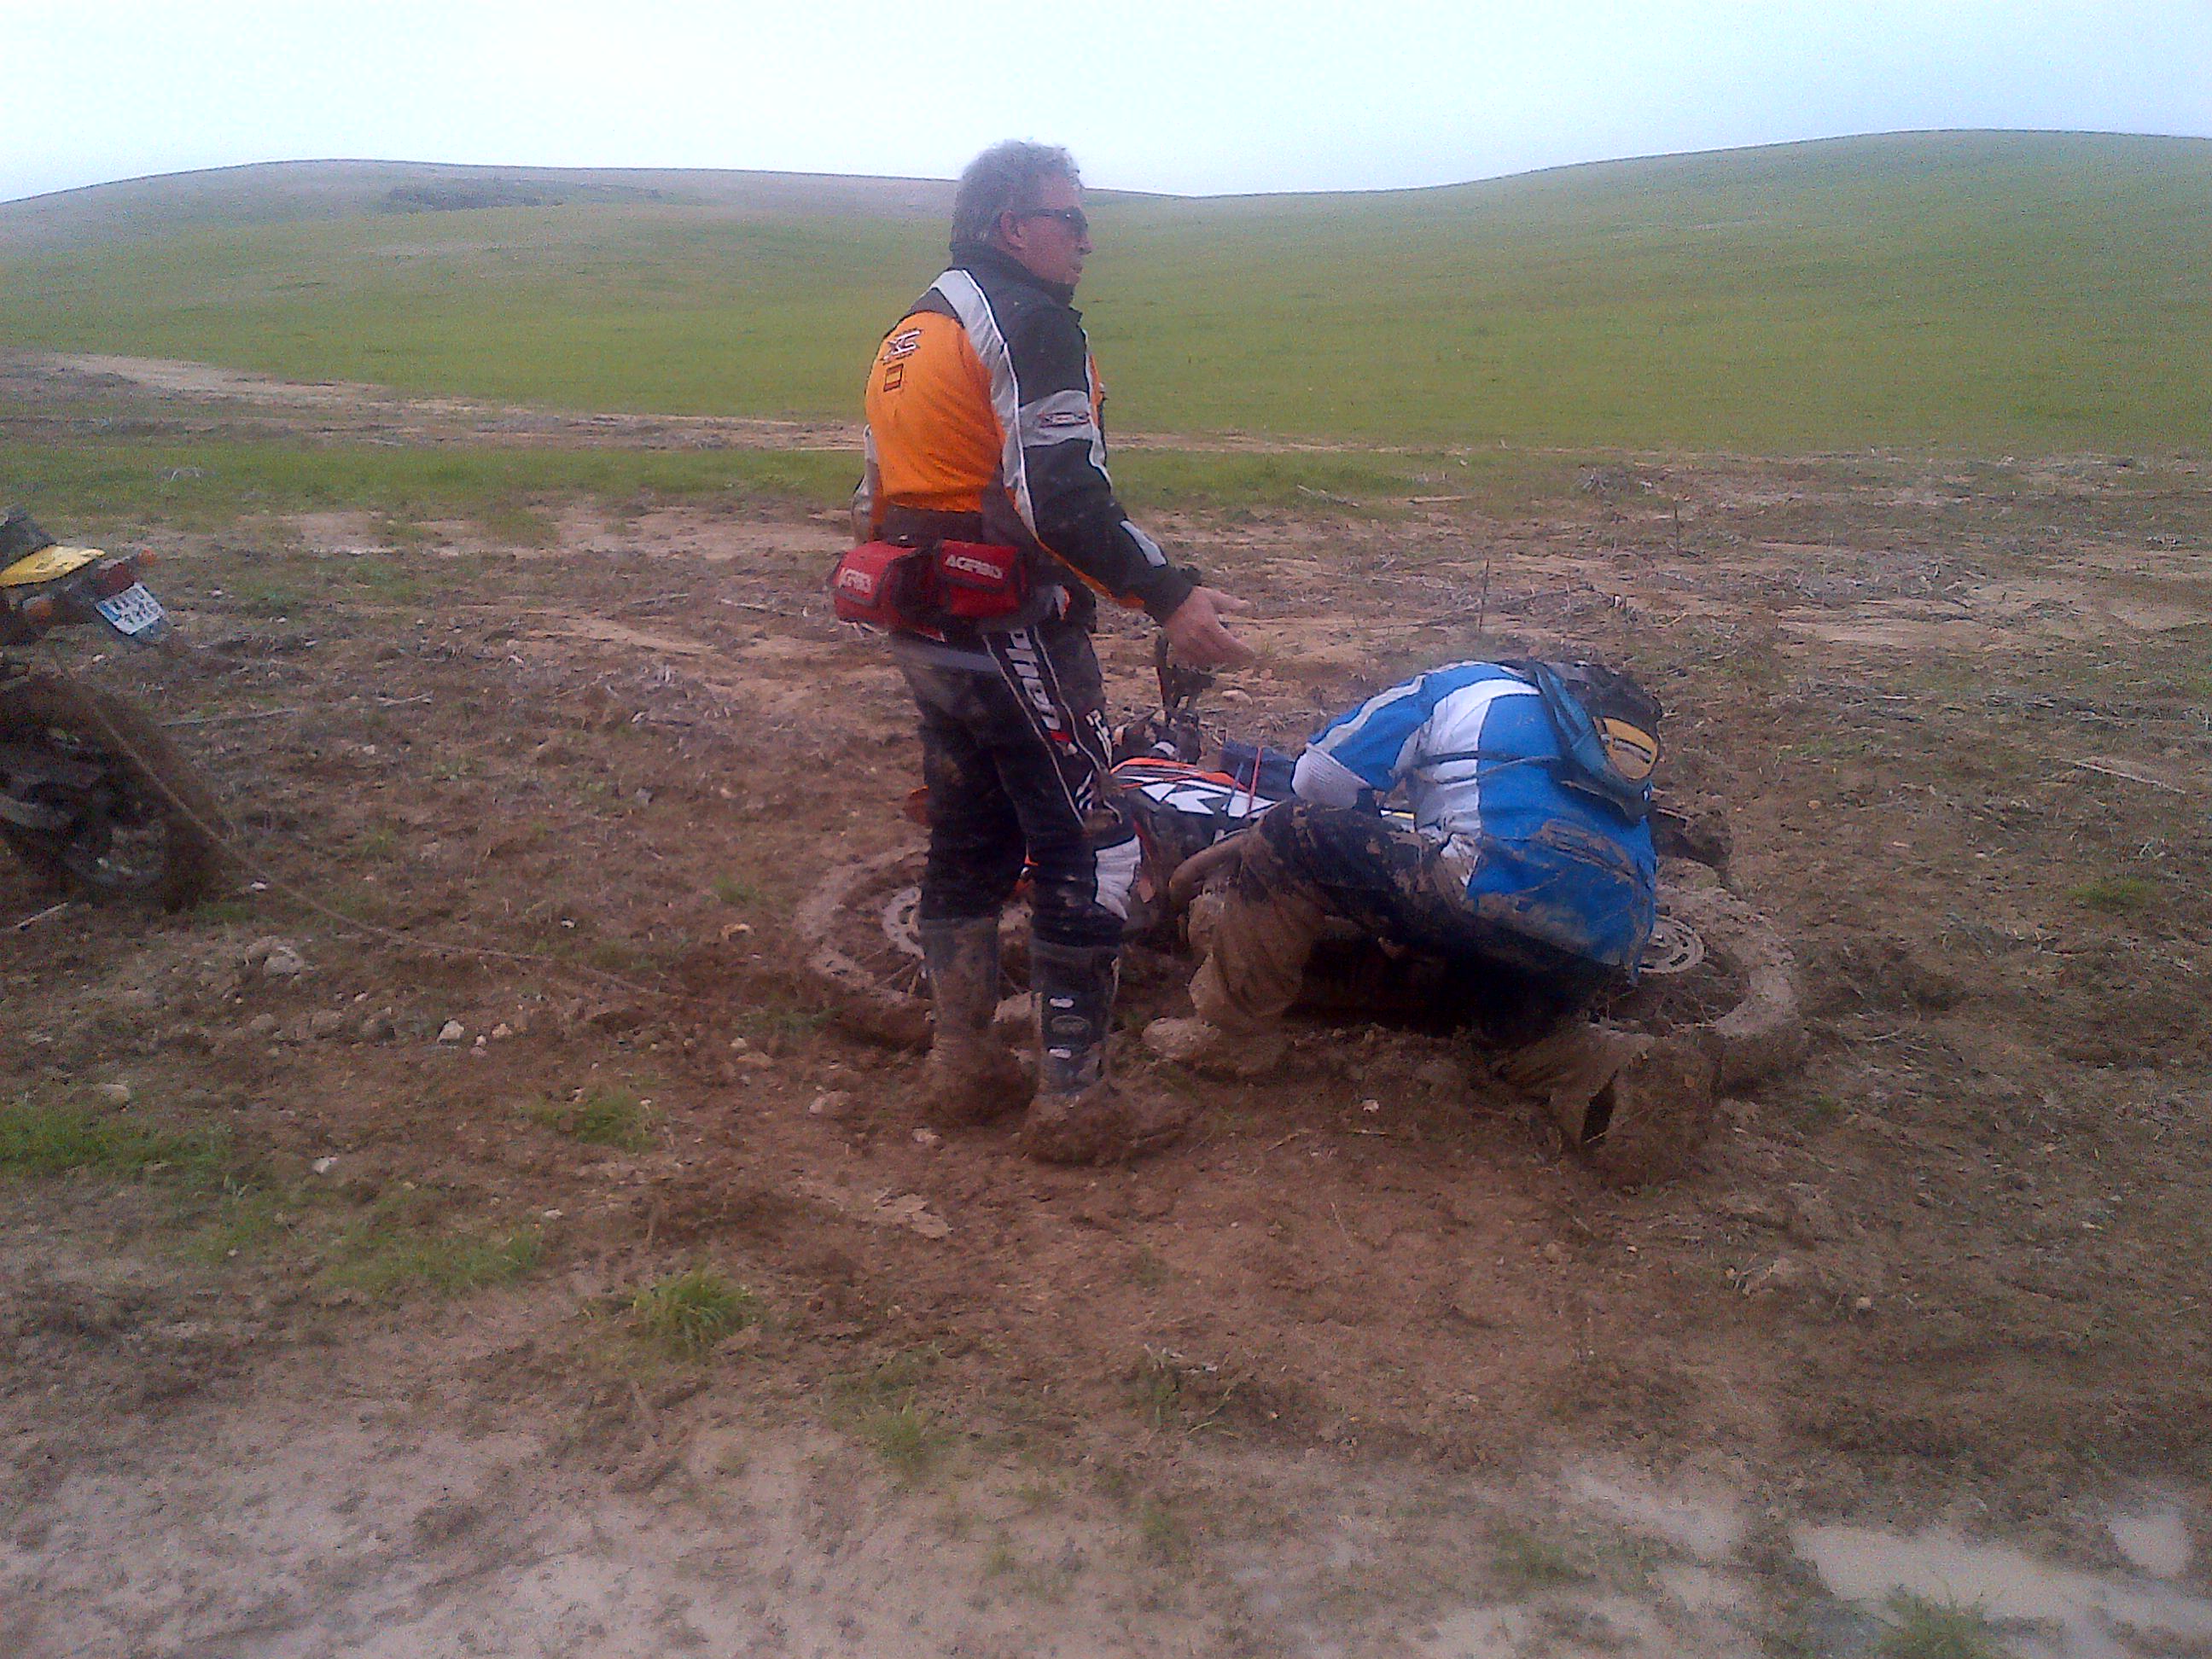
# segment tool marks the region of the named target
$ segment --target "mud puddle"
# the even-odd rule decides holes
[[[1792,1546],[1832,1595],[1877,1609],[1899,1595],[1978,1612],[1989,1623],[2004,1629],[2008,1644],[2026,1659],[2113,1659],[2149,1652],[2174,1652],[2174,1643],[2212,1638],[2212,1601],[2167,1583],[2186,1572],[2193,1555],[2186,1522],[2178,1510],[2115,1513],[2107,1523],[2114,1545],[2136,1571],[2132,1575],[2099,1573],[2061,1565],[2001,1542],[1969,1540],[1939,1528],[1906,1534],[1850,1525],[1802,1526],[1791,1530]]]

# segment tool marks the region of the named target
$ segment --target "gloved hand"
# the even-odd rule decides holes
[[[1226,628],[1224,617],[1250,611],[1249,603],[1220,590],[1202,586],[1194,590],[1161,624],[1177,658],[1199,668],[1239,667],[1254,661],[1253,651]]]

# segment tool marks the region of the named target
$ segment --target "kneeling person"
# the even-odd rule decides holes
[[[1271,809],[1248,835],[1225,902],[1198,941],[1207,952],[1190,988],[1198,1018],[1155,1021],[1146,1035],[1153,1051],[1216,1075],[1255,1075],[1271,1067],[1284,1047],[1273,1019],[1297,1000],[1307,961],[1328,918],[1345,918],[1385,942],[1443,957],[1461,967],[1476,1033],[1505,1053],[1500,1075],[1545,1098],[1571,1139],[1583,1139],[1595,1105],[1619,1111],[1625,1091],[1709,1091],[1711,1066],[1693,1050],[1599,1027],[1583,1017],[1594,999],[1631,977],[1655,925],[1657,860],[1646,817],[1661,706],[1631,679],[1596,664],[1517,661],[1449,664],[1391,687],[1329,722],[1310,743],[1295,768],[1293,799]],[[1402,790],[1411,818],[1382,814],[1380,799]]]

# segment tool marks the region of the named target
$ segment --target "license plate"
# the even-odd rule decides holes
[[[117,594],[96,601],[96,607],[102,617],[120,634],[134,637],[159,629],[167,621],[166,614],[158,600],[143,584],[136,583]]]

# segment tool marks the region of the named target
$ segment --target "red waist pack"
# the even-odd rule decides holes
[[[1005,545],[947,540],[936,544],[931,559],[934,603],[944,616],[966,621],[989,621],[1011,615],[1022,608],[1029,592],[1026,571],[1021,550]]]
[[[1020,612],[1029,596],[1027,570],[1019,548],[945,539],[925,550],[875,540],[852,549],[840,558],[830,582],[837,618],[884,629],[904,629],[933,632],[948,620],[983,623]]]
[[[922,626],[927,568],[919,550],[873,540],[854,548],[840,557],[830,580],[835,615],[841,620],[887,629]]]

